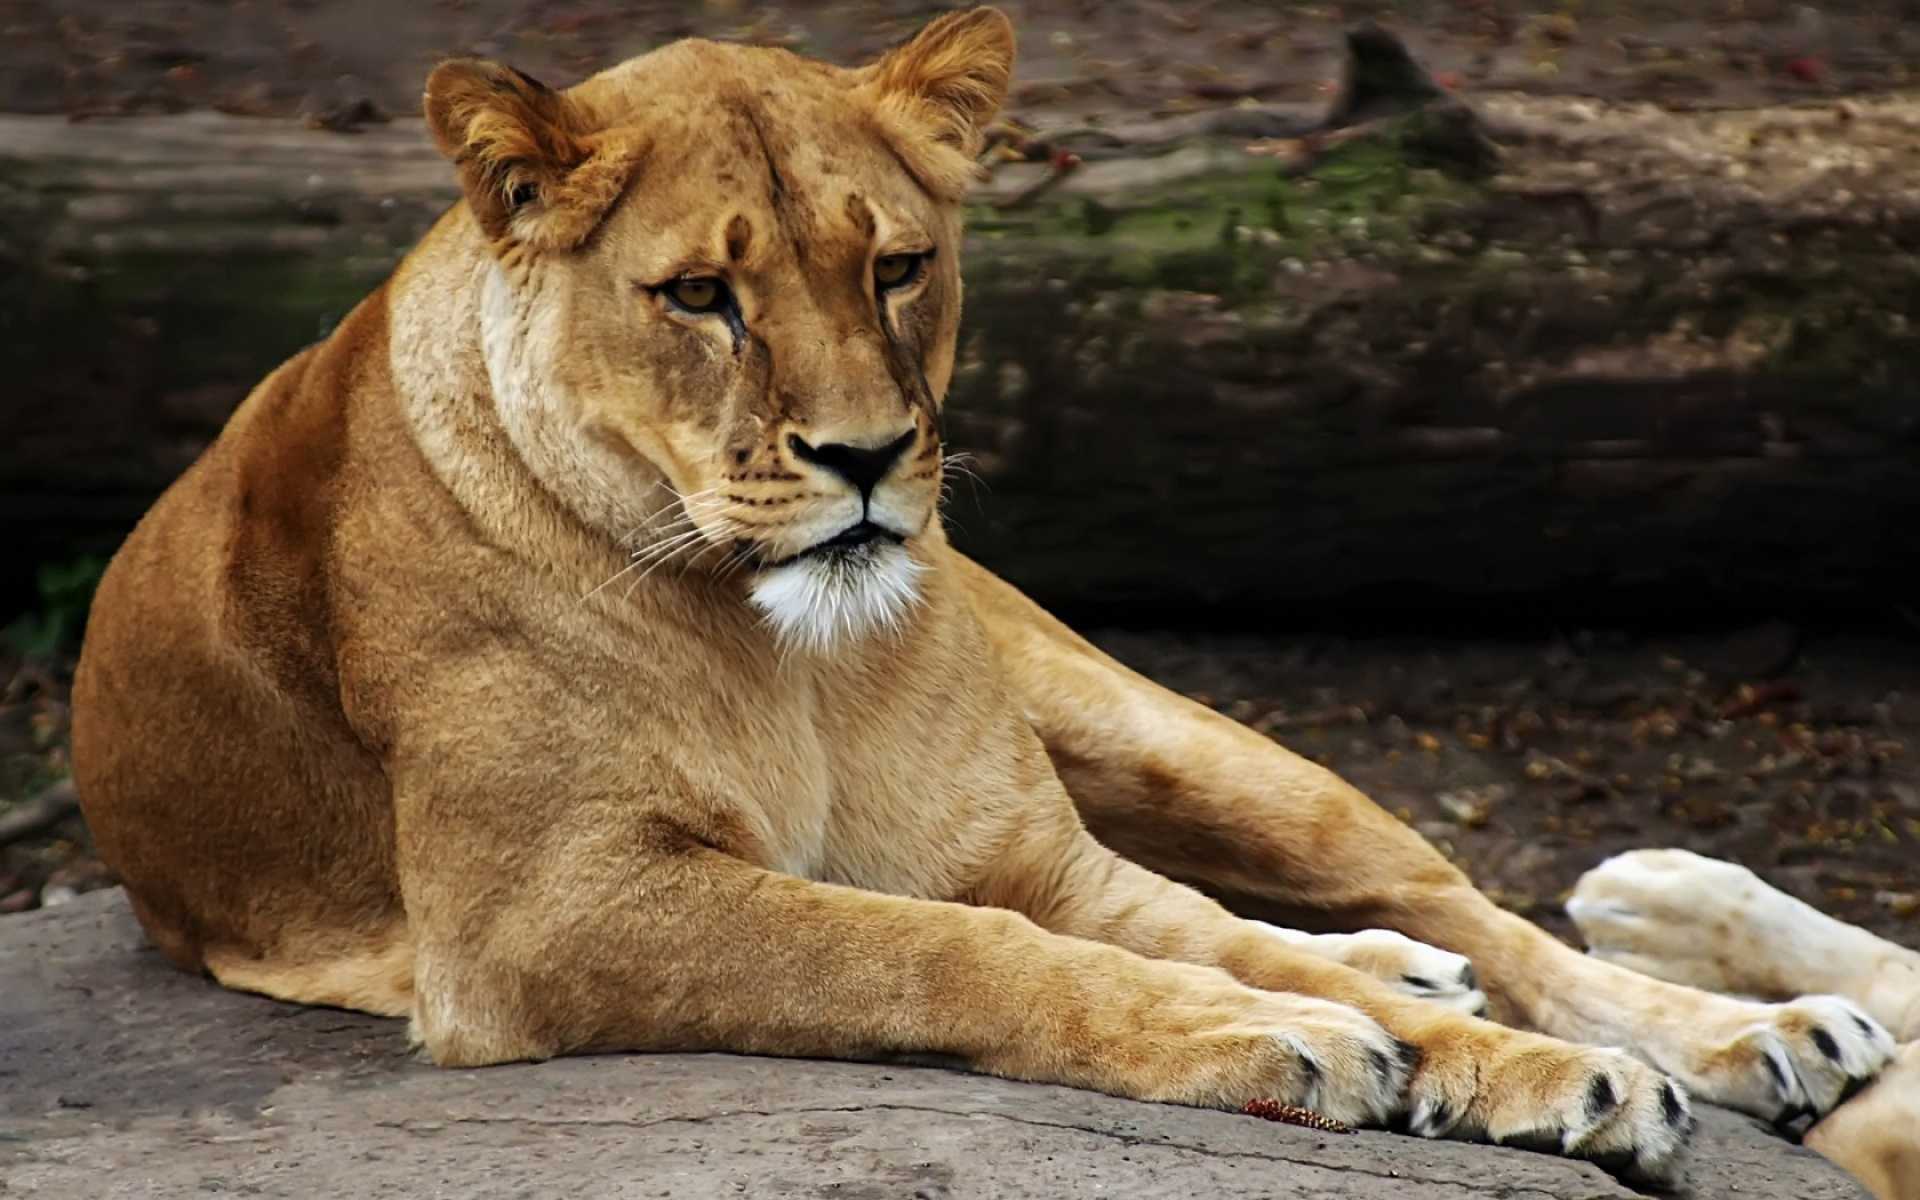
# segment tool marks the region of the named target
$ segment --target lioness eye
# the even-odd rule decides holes
[[[876,285],[881,290],[897,288],[913,283],[922,272],[928,254],[896,254],[881,256],[875,260],[873,271]]]
[[[728,298],[728,293],[724,284],[718,279],[709,277],[691,277],[674,280],[663,289],[669,301],[682,310],[695,315],[718,311],[724,307]]]

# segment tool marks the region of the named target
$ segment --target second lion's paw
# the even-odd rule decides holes
[[[1369,929],[1350,934],[1308,934],[1263,924],[1263,928],[1277,937],[1376,978],[1397,991],[1470,1015],[1484,1015],[1489,1005],[1470,960],[1387,929]]]

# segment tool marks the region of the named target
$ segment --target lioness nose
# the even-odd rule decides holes
[[[915,430],[908,431],[879,446],[864,447],[846,443],[830,443],[814,446],[797,435],[789,434],[788,447],[797,458],[835,473],[854,485],[865,496],[884,478],[914,441]]]

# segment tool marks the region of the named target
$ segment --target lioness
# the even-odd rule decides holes
[[[777,51],[684,40],[558,92],[488,61],[451,61],[430,76],[424,112],[466,196],[334,334],[273,373],[127,541],[101,585],[75,687],[74,755],[87,817],[152,937],[172,962],[242,990],[402,1016],[436,1063],[464,1066],[596,1051],[698,1049],[813,1056],[955,1056],[981,1072],[1220,1108],[1272,1096],[1348,1122],[1549,1147],[1654,1182],[1676,1178],[1691,1121],[1684,1089],[1767,1116],[1827,1108],[1886,1061],[1892,1042],[1853,1005],[1833,997],[1762,1006],[1657,983],[1581,956],[1488,901],[1418,837],[1333,776],[1120,667],[948,545],[936,513],[943,463],[938,421],[960,322],[960,203],[983,132],[1007,90],[1014,42],[1005,17],[982,9],[944,17],[875,64],[845,70]],[[1243,920],[1167,875],[1289,904],[1323,929],[1399,932],[1306,936]],[[1524,1031],[1472,1016],[1485,1000]]]

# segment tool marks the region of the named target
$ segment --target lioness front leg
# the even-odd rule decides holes
[[[1887,1062],[1893,1042],[1857,1005],[1833,996],[1762,1005],[1662,983],[1578,953],[1530,923],[1497,907],[1419,836],[1335,776],[1246,728],[1130,672],[1057,622],[1005,583],[967,562],[967,584],[1005,675],[1090,829],[1105,844],[1162,874],[1281,905],[1300,920],[1336,931],[1383,927],[1469,957],[1498,1017],[1571,1041],[1626,1047],[1684,1082],[1697,1096],[1772,1119],[1826,1112]]]
[[[1103,941],[1148,955],[1219,966],[1258,988],[1336,1001],[1364,1012],[1419,1052],[1408,1099],[1407,1127],[1415,1134],[1518,1145],[1592,1159],[1633,1180],[1661,1184],[1677,1182],[1692,1121],[1684,1093],[1673,1081],[1621,1051],[1576,1045],[1494,1024],[1446,1007],[1410,998],[1368,974],[1334,961],[1285,931],[1238,918],[1192,889],[1162,878],[1106,849],[1077,825],[1061,825],[1024,831],[1018,848],[982,886],[981,900],[1020,908],[1051,931]],[[1349,1064],[1319,1063],[1317,1089],[1337,1086]],[[1310,1088],[1306,1104],[1318,1108],[1319,1091]]]
[[[924,1055],[956,1056],[974,1070],[1010,1078],[1072,1085],[1137,1099],[1235,1110],[1254,1097],[1323,1105],[1328,1115],[1357,1124],[1380,1124],[1402,1110],[1411,1056],[1372,1019],[1333,1003],[1255,991],[1217,969],[1146,958],[1115,947],[1051,934],[1011,911],[899,897],[813,882],[764,870],[668,825],[643,830],[595,813],[597,836],[562,838],[501,864],[499,880],[476,880],[470,870],[437,870],[428,853],[408,855],[403,823],[403,881],[416,960],[414,1034],[437,1064],[459,1066],[618,1050],[700,1050],[853,1059]],[[489,889],[481,912],[475,887]]]

